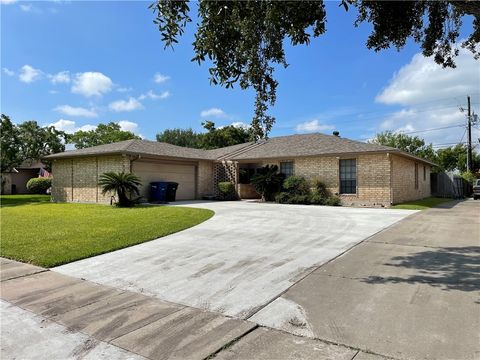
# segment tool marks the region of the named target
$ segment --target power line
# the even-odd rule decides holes
[[[457,124],[459,125],[444,126],[446,127],[433,128],[422,130],[415,131],[409,132],[401,132],[399,133],[406,134],[422,133],[424,132],[435,131],[440,130],[457,127],[461,127],[466,126],[463,124]]]

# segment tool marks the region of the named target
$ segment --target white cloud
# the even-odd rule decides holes
[[[33,7],[32,4],[20,4],[20,9],[25,12],[29,12],[31,11]]]
[[[68,116],[85,117],[89,118],[93,117],[97,117],[98,115],[94,109],[88,109],[80,107],[73,107],[69,105],[63,105],[56,107],[54,110]]]
[[[230,125],[238,128],[242,128],[246,129],[250,128],[251,125],[244,122],[238,121],[236,122],[234,122]]]
[[[478,63],[468,51],[461,49],[456,61],[457,66],[455,69],[443,68],[435,63],[432,58],[427,58],[419,53],[413,56],[412,60],[395,74],[387,86],[376,96],[376,101],[385,104],[399,104],[405,107],[388,115],[378,124],[378,131],[389,130],[410,133],[415,131],[412,135],[425,139],[427,143],[440,144],[459,142],[461,140],[465,141],[465,129],[462,125],[466,123],[466,114],[461,112],[458,108],[466,106],[466,94],[472,94],[473,109],[480,101],[480,95],[477,88],[480,83],[480,73]],[[472,138],[478,138],[480,131],[473,129]],[[448,128],[422,132],[415,132],[434,128],[450,127]]]
[[[459,55],[456,59],[457,68],[445,68],[435,63],[432,57],[425,57],[419,53],[414,55],[410,63],[402,67],[393,77],[389,83],[376,98],[377,102],[388,104],[412,105],[437,99],[448,98],[459,96],[463,97],[469,93],[474,92],[478,92],[478,87],[480,83],[480,74],[478,61],[474,59],[472,54],[468,50],[461,49]]]
[[[117,124],[120,125],[121,130],[133,132],[132,133],[138,134],[138,125],[137,123],[126,120],[121,120],[123,121],[118,121]]]
[[[36,69],[29,65],[25,65],[20,69],[19,80],[26,83],[30,83],[35,81],[39,79],[42,75],[42,71],[38,69]]]
[[[99,72],[85,72],[83,73],[76,74],[71,91],[74,93],[80,94],[87,97],[96,96],[100,96],[112,90],[113,83],[111,79],[105,75]]]
[[[62,71],[55,74],[48,76],[50,77],[50,81],[54,84],[65,83],[70,83],[70,75],[69,71]]]
[[[323,124],[317,119],[313,119],[315,120],[307,121],[298,124],[295,128],[296,131],[302,133],[319,132],[321,131],[332,130],[335,128],[333,125]]]
[[[170,77],[166,75],[164,75],[160,73],[156,73],[154,76],[154,82],[159,83],[163,83],[170,79]]]
[[[61,119],[57,121],[57,122],[49,124],[48,126],[53,126],[58,130],[60,130],[70,134],[75,133],[75,132],[80,130],[84,131],[88,131],[96,129],[96,127],[98,126],[89,124],[78,127],[74,121],[63,119]]]
[[[218,108],[211,108],[209,109],[208,109],[201,111],[200,116],[203,117],[208,117],[223,118],[227,117],[227,115],[222,109]]]
[[[115,101],[109,104],[110,111],[111,110],[115,112],[131,111],[141,109],[143,108],[143,105],[136,99],[132,97],[131,97],[127,100],[129,101],[121,100]]]
[[[2,70],[6,75],[10,76],[14,76],[15,74],[15,72],[14,71],[9,69],[5,67],[3,67]]]
[[[152,100],[165,99],[169,97],[171,95],[169,91],[163,91],[162,93],[158,94],[155,93],[151,90],[150,89],[147,93],[143,94],[138,97],[139,100],[143,100],[147,98]]]
[[[12,4],[17,2],[17,0],[0,0],[0,4],[7,5]]]

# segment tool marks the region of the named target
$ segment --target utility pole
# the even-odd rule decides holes
[[[472,154],[471,133],[471,107],[470,96],[467,96],[467,102],[468,106],[467,119],[468,138],[467,151],[467,171],[471,172],[472,170]]]

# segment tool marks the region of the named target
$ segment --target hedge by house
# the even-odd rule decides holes
[[[277,203],[290,204],[311,204],[320,205],[339,206],[341,202],[339,198],[331,194],[324,183],[319,180],[314,180],[312,184],[309,184],[305,178],[297,176],[290,176],[283,182],[282,191],[275,196],[275,200]]]
[[[26,186],[30,193],[35,194],[46,194],[47,190],[51,187],[51,178],[33,178],[28,181]]]

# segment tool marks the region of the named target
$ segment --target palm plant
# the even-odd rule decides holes
[[[117,206],[122,207],[128,207],[133,206],[134,202],[130,197],[135,194],[139,196],[139,186],[141,186],[141,179],[137,176],[131,173],[120,172],[118,173],[112,172],[108,172],[101,175],[99,179],[99,184],[102,188],[102,194],[104,195],[110,192],[116,193],[118,197]]]
[[[262,201],[272,200],[274,193],[278,191],[285,177],[284,175],[278,172],[278,165],[267,165],[262,168],[258,169],[257,170],[256,174],[251,177],[251,183],[255,188],[255,189],[262,197]]]

